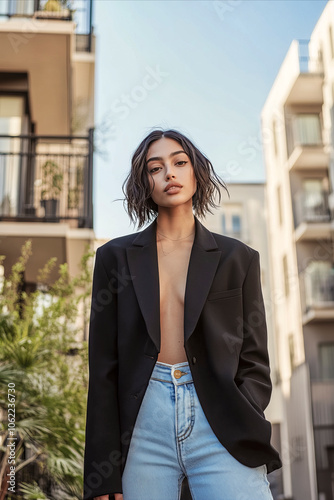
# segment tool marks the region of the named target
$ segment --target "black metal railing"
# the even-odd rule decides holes
[[[0,0],[0,18],[23,17],[30,17],[36,19],[47,19],[67,21],[75,21],[76,25],[76,51],[92,52],[92,37],[93,33],[92,18],[93,0],[57,0],[59,5],[59,11],[48,10],[47,0]]]
[[[317,468],[321,470],[329,470],[329,457],[328,450],[329,446],[334,447],[334,419],[333,408],[334,386],[334,380],[312,380],[311,383],[312,407],[312,417],[314,429],[315,447],[315,452]]]
[[[294,196],[294,201],[293,206],[295,229],[300,223],[305,222],[316,223],[330,221],[330,213],[328,201],[329,192],[324,190],[325,191],[317,191],[313,192],[305,191],[299,191]]]
[[[308,265],[299,275],[299,279],[301,295],[301,304],[303,313],[307,312],[311,309],[334,309],[334,268],[329,261],[311,261]]]
[[[0,222],[4,220],[50,222],[58,222],[66,220],[74,220],[76,227],[93,228],[92,186],[93,180],[93,135],[94,129],[90,129],[88,136],[48,136],[26,135],[13,136],[7,135],[0,135]]]

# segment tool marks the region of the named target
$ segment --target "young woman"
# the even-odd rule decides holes
[[[267,474],[283,465],[277,452],[270,444],[271,426],[263,414],[271,395],[270,369],[268,360],[266,320],[260,280],[259,253],[240,241],[208,230],[198,219],[215,206],[213,198],[220,185],[228,190],[215,173],[210,162],[191,141],[178,131],[156,129],[141,142],[133,156],[131,170],[125,182],[127,209],[131,220],[139,219],[139,227],[154,217],[145,230],[113,239],[97,249],[94,269],[89,339],[89,381],[84,468],[84,500],[108,500],[109,495],[116,500],[179,500],[182,480],[187,477],[193,500],[272,500]]]

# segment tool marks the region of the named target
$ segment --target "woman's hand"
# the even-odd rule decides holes
[[[101,496],[95,497],[94,500],[109,500],[109,495],[103,495]],[[123,494],[117,493],[114,494],[115,500],[123,500]]]

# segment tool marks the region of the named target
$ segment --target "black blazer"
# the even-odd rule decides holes
[[[278,453],[271,445],[271,423],[266,420],[263,412],[269,402],[272,389],[267,347],[267,328],[260,279],[259,252],[238,240],[211,232],[195,216],[195,237],[190,257],[185,292],[184,315],[184,345],[197,394],[207,419],[220,442],[240,462],[250,467],[266,464],[268,473],[283,466]],[[103,494],[122,492],[122,475],[136,418],[160,349],[160,321],[159,282],[155,220],[142,231],[116,238],[97,248],[93,279],[91,311],[89,333],[89,378],[84,465],[84,500],[88,500]]]

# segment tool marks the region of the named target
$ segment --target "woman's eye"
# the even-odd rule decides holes
[[[148,171],[151,173],[153,173],[158,169],[162,167],[155,167],[150,170]],[[176,163],[176,165],[180,165],[180,164],[182,165],[187,163],[187,161],[180,161]]]

